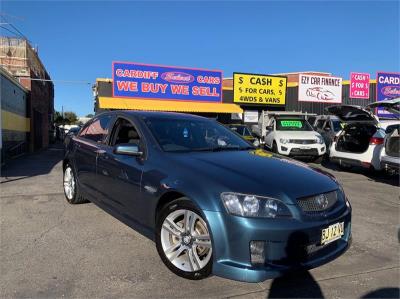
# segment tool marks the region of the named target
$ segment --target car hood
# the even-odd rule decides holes
[[[291,139],[316,139],[321,135],[317,132],[313,131],[276,131],[276,137],[280,138]]]
[[[170,154],[176,167],[181,167],[180,174],[185,169],[191,171],[181,180],[186,180],[194,175],[197,181],[196,184],[201,184],[206,188],[214,189],[216,193],[227,192],[235,192],[277,198],[289,204],[294,204],[296,198],[298,198],[327,192],[338,189],[338,185],[332,177],[318,170],[312,168],[303,163],[290,159],[282,157],[260,149],[255,150],[241,151],[207,152],[176,154]]]

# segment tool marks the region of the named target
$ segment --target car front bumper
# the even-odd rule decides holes
[[[277,277],[293,270],[314,268],[329,262],[340,256],[349,248],[351,239],[351,209],[347,207],[344,211],[332,218],[314,221],[302,221],[294,219],[280,219],[248,218],[233,216],[220,212],[203,211],[210,226],[213,242],[213,273],[218,276],[245,282],[258,282]],[[339,239],[329,244],[322,246],[320,244],[322,229],[339,222],[344,222],[344,235]],[[252,264],[250,254],[250,241],[264,241],[264,248],[265,262],[261,264]]]
[[[321,156],[325,154],[326,150],[325,144],[311,144],[307,145],[295,144],[290,143],[284,144],[279,143],[278,145],[277,143],[278,152],[279,154],[289,156],[298,157],[303,156],[312,157],[316,157]]]

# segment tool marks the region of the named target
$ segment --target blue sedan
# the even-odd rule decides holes
[[[63,164],[65,197],[70,204],[77,204],[90,201],[145,236],[154,240],[161,259],[170,270],[180,276],[190,279],[202,279],[212,274],[241,281],[256,282],[276,277],[295,269],[310,269],[326,263],[338,257],[348,249],[351,238],[351,206],[339,183],[333,176],[299,162],[257,149],[229,129],[213,120],[197,116],[173,113],[126,111],[115,111],[101,114],[95,117],[82,128],[77,136],[73,136],[67,147]]]

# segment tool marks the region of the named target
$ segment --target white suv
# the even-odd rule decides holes
[[[400,124],[400,120],[381,120],[369,110],[358,106],[347,105],[330,106],[326,110],[332,114],[336,115],[341,121],[346,123],[345,127],[337,135],[330,148],[329,155],[331,161],[347,168],[354,166],[360,166],[366,168],[371,168],[377,170],[381,170],[381,153],[384,146],[384,141],[386,134],[386,129],[390,126]],[[384,101],[368,105],[367,108],[374,108],[379,106],[384,107]]]
[[[272,151],[283,155],[297,157],[308,157],[317,160],[321,160],[326,151],[325,143],[321,135],[312,128],[311,126],[303,117],[297,116],[275,115],[277,116],[270,117],[266,125],[266,130],[264,138],[265,146]]]

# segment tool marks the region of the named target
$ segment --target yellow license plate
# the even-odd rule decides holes
[[[330,225],[328,228],[322,229],[321,240],[321,245],[325,245],[339,239],[344,233],[344,222],[340,222],[342,223],[338,223]]]

